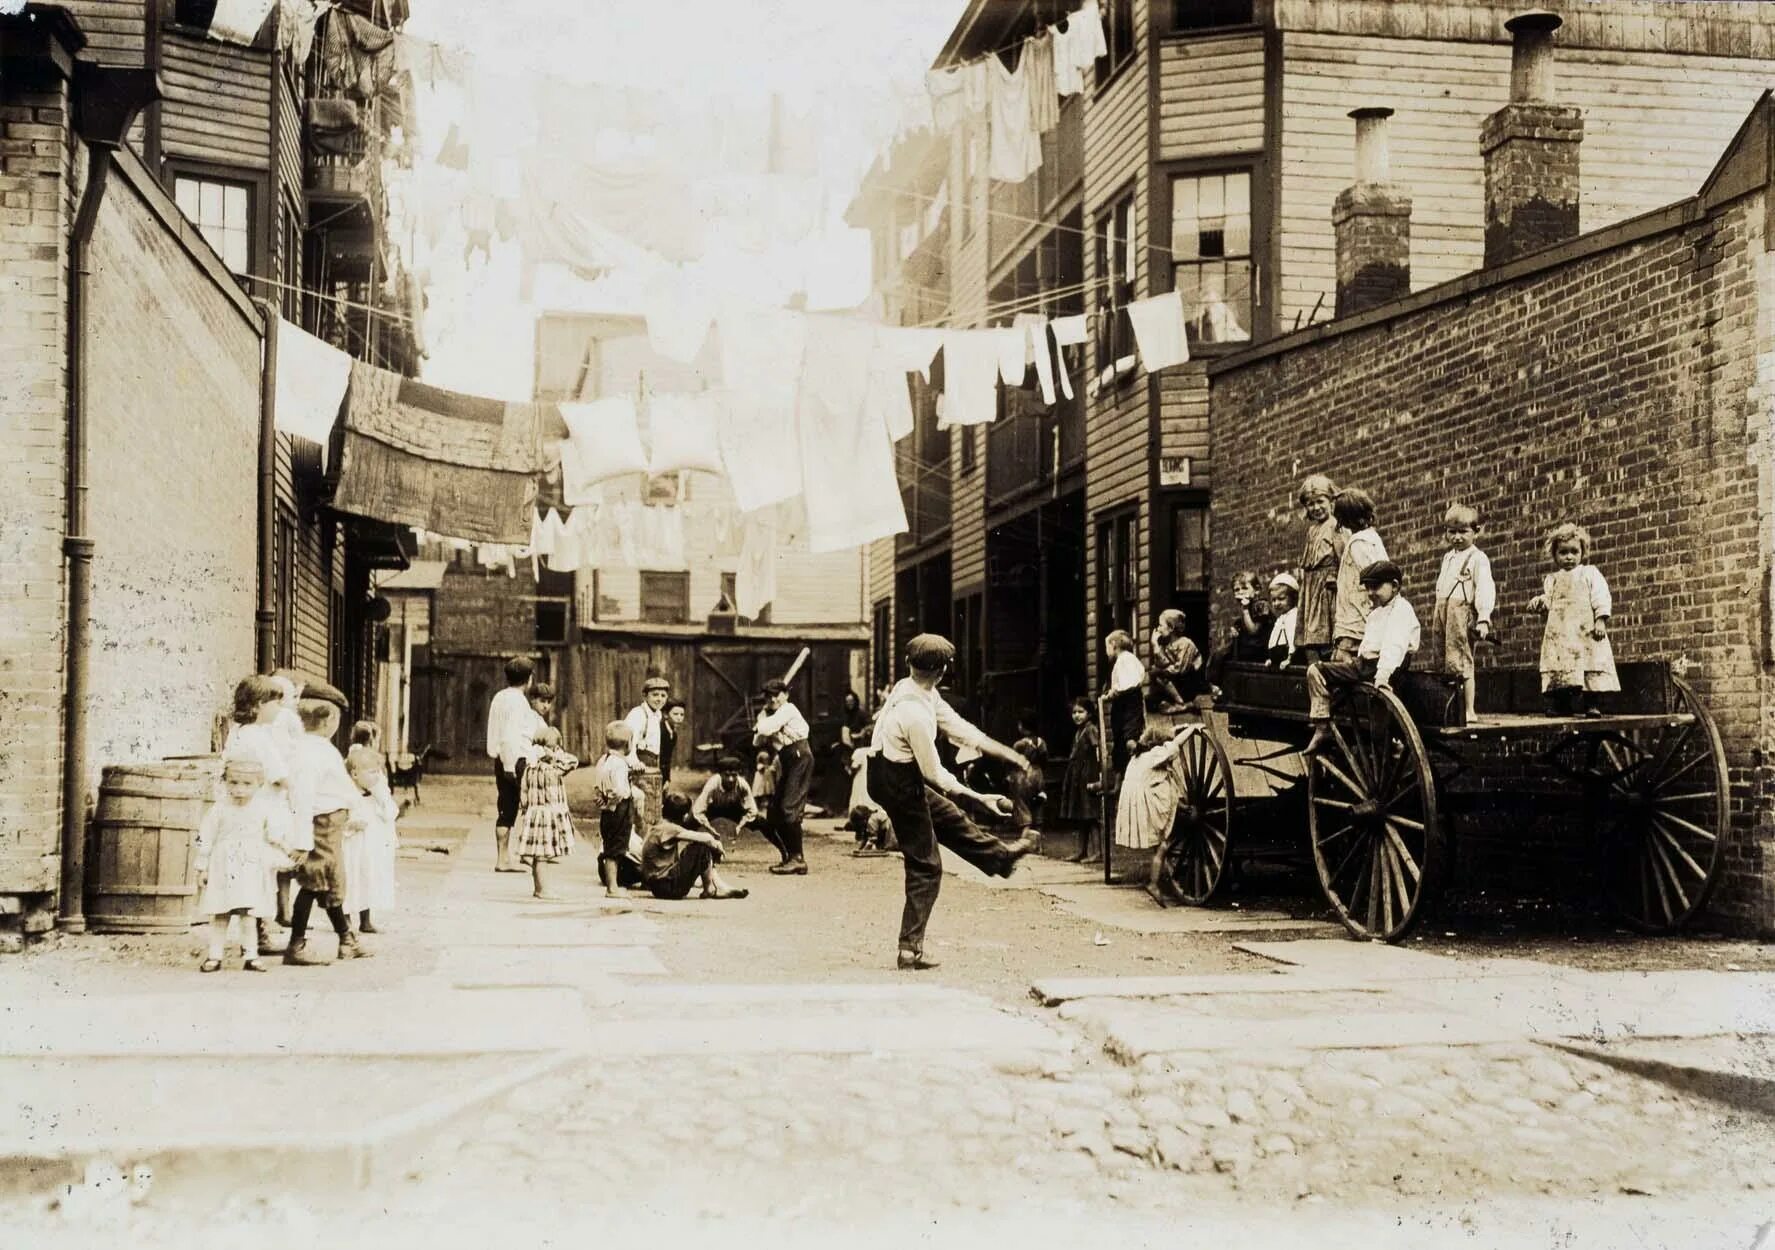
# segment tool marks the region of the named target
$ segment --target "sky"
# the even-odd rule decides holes
[[[793,113],[818,127],[816,182],[822,211],[805,243],[771,247],[761,262],[807,278],[809,306],[852,307],[868,296],[870,274],[867,237],[844,226],[841,215],[871,161],[922,92],[922,76],[965,9],[965,0],[620,0],[413,0],[407,34],[473,53],[475,73],[491,83],[540,72],[573,82],[634,87],[671,94],[698,115],[713,119],[734,108],[754,108],[776,93]],[[519,252],[513,243],[464,263],[460,247],[443,247],[431,258],[424,377],[437,384],[500,398],[528,398],[531,381],[532,327],[537,308],[518,299]],[[470,111],[462,99],[446,93],[420,99],[421,153],[435,152],[449,123]],[[550,283],[550,299],[560,299],[559,283]],[[498,135],[516,129],[502,118]]]

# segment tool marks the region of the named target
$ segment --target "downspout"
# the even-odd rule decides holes
[[[276,604],[274,580],[276,569],[275,529],[276,435],[276,381],[280,314],[266,298],[255,298],[265,322],[263,360],[260,392],[261,406],[258,457],[258,589],[256,619],[256,665],[259,673],[268,674],[276,669]]]
[[[84,914],[88,667],[90,632],[91,565],[95,542],[87,533],[87,484],[85,403],[87,391],[84,310],[90,244],[111,168],[112,145],[92,141],[88,146],[88,175],[73,225],[69,251],[67,360],[69,383],[67,422],[68,451],[66,525],[63,548],[67,563],[67,598],[62,796],[60,926],[69,932],[85,932]]]

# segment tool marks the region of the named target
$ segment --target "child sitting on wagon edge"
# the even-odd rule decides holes
[[[1302,753],[1309,755],[1318,753],[1330,742],[1331,690],[1369,682],[1382,689],[1389,689],[1392,676],[1407,664],[1420,645],[1420,625],[1414,609],[1401,593],[1402,574],[1397,564],[1385,559],[1368,564],[1360,574],[1360,585],[1367,591],[1371,605],[1354,661],[1315,662],[1307,670],[1312,736]]]

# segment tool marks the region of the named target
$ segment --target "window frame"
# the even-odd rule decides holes
[[[183,208],[179,206],[180,215],[205,241],[224,268],[239,280],[249,280],[260,274],[270,252],[271,244],[267,231],[265,206],[269,196],[268,180],[264,172],[185,158],[170,157],[165,160],[167,190],[178,207],[180,180],[241,188],[246,191],[246,257],[244,269],[237,271],[230,267],[220,248],[204,232],[197,220],[186,215]]]
[[[1134,375],[1136,353],[1131,323],[1125,308],[1138,296],[1140,243],[1135,238],[1138,222],[1136,183],[1129,182],[1105,203],[1093,221],[1093,282],[1097,300],[1094,310],[1098,318],[1093,340],[1093,378],[1099,386],[1106,372],[1112,372],[1123,382]],[[1101,286],[1106,272],[1115,276],[1110,286]],[[1124,367],[1117,368],[1117,361],[1129,361]]]
[[[1138,546],[1140,534],[1140,512],[1137,504],[1122,506],[1099,513],[1095,519],[1096,579],[1096,632],[1099,670],[1107,670],[1108,662],[1103,653],[1103,639],[1115,629],[1124,629],[1138,640],[1140,613]],[[1112,568],[1122,575],[1112,578],[1105,575]]]
[[[645,624],[684,625],[690,623],[690,576],[687,570],[640,570],[638,574],[637,621]],[[649,601],[650,579],[654,579],[651,584],[656,591],[663,585],[669,584],[676,589],[672,595],[674,616],[664,618],[650,613],[652,606]]]
[[[893,632],[893,598],[876,599],[871,608],[872,658],[871,669],[872,676],[871,697],[875,691],[892,683],[894,679]]]
[[[1171,17],[1165,28],[1168,34],[1184,37],[1219,34],[1225,32],[1249,29],[1257,27],[1256,0],[1170,0]],[[1211,6],[1229,3],[1243,4],[1243,13],[1235,19],[1196,24],[1184,21],[1182,16],[1186,8],[1206,3]]]
[[[1188,340],[1191,357],[1208,357],[1236,353],[1272,337],[1277,333],[1274,282],[1267,280],[1275,271],[1275,236],[1272,231],[1273,199],[1269,165],[1259,152],[1164,162],[1154,166],[1153,211],[1149,242],[1163,253],[1166,262],[1157,268],[1152,285],[1155,291],[1177,289],[1177,262],[1172,248],[1176,184],[1181,179],[1247,173],[1250,185],[1250,235],[1248,256],[1250,319],[1247,338],[1217,342],[1201,341],[1192,331]],[[1186,308],[1186,326],[1194,311]]]
[[[1107,52],[1094,63],[1094,93],[1101,93],[1119,78],[1122,72],[1135,58],[1139,45],[1134,0],[1104,0],[1103,23]]]

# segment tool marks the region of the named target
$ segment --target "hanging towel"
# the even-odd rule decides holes
[[[929,71],[926,76],[927,91],[930,97],[934,125],[941,130],[953,129],[964,117],[977,113],[987,106],[988,84],[985,61],[976,61],[953,69]]]
[[[1007,70],[997,54],[985,58],[990,84],[990,127],[989,170],[991,178],[1002,182],[1021,183],[1041,164],[1040,137],[1031,129],[1031,110],[1026,65],[1021,59],[1016,70]]]
[[[1075,18],[1065,30],[1057,25],[1050,28],[1053,50],[1053,67],[1055,88],[1058,96],[1068,97],[1081,93],[1085,88],[1085,79],[1074,45],[1081,27]]]
[[[650,347],[662,356],[678,363],[689,364],[695,361],[702,351],[714,318],[714,309],[706,294],[681,272],[662,271],[647,284],[643,294],[643,310],[646,318]]]
[[[533,555],[544,556],[551,554],[554,548],[556,534],[545,520],[541,511],[533,514],[532,530],[528,546]],[[551,508],[548,513],[552,518],[555,514]]]
[[[1054,320],[1050,322],[1057,353],[1060,390],[1065,398],[1070,399],[1075,396],[1070,380],[1071,368],[1065,347],[1083,344],[1088,336],[1087,319],[1083,313]]]
[[[794,496],[801,490],[802,478],[795,415],[798,386],[807,337],[806,315],[779,309],[725,309],[719,320],[725,399],[718,411],[719,442],[724,466],[739,509],[747,513]]]
[[[647,400],[652,452],[649,472],[656,476],[688,470],[717,474],[722,472],[715,396],[707,393],[672,395],[650,395]]]
[[[1055,45],[1052,33],[1046,31],[1025,41],[1022,54],[1029,99],[1032,130],[1038,137],[1055,129],[1059,123],[1059,97],[1055,82]]]
[[[891,442],[897,442],[911,434],[914,428],[914,414],[906,373],[888,368],[877,367],[871,371],[865,403],[869,420],[879,420],[886,431]]]
[[[948,330],[944,334],[944,410],[940,424],[942,428],[990,423],[996,416],[996,383],[1000,373],[999,356],[1000,341],[996,331],[989,330]]]
[[[624,394],[584,403],[564,403],[559,406],[571,438],[562,447],[563,496],[569,506],[593,500],[592,486],[614,477],[648,472],[648,460],[640,440],[635,399]]]
[[[571,573],[586,566],[586,544],[577,525],[570,523],[563,525],[556,536],[551,552],[544,557],[548,569],[558,573]],[[575,510],[574,520],[579,520],[579,511]]]
[[[1015,325],[992,330],[996,342],[1000,379],[1009,387],[1022,388],[1030,363],[1030,355],[1028,347],[1028,330],[1023,326]]]
[[[775,599],[776,592],[776,567],[777,535],[773,517],[747,518],[744,527],[744,536],[735,579],[735,610],[741,617],[754,618]]]
[[[1173,291],[1164,294],[1134,301],[1126,306],[1140,357],[1148,373],[1188,361],[1189,357],[1182,299],[1180,292]]]
[[[211,38],[236,44],[250,46],[254,43],[272,9],[276,4],[276,0],[217,0],[208,29]]]
[[[878,361],[901,373],[918,372],[928,383],[933,359],[943,345],[943,330],[933,327],[881,327],[878,333],[877,348]]]
[[[324,471],[333,428],[344,400],[351,373],[352,357],[280,317],[278,322],[275,397],[275,422],[278,429],[320,445]]]
[[[846,318],[809,317],[808,342],[798,413],[809,548],[815,552],[842,550],[905,531],[907,526],[883,410],[866,402],[871,380],[870,365],[876,344],[873,326]]]
[[[679,572],[688,569],[683,514],[677,506],[639,506],[632,529],[635,534],[633,567],[660,572]]]
[[[1023,313],[1014,318],[1014,324],[1024,330],[1029,351],[1033,359],[1044,404],[1053,405],[1056,401],[1053,359],[1049,345],[1048,320],[1036,313]]]

